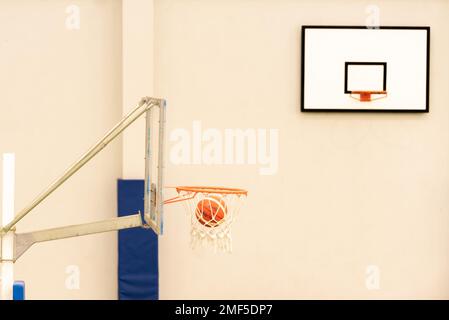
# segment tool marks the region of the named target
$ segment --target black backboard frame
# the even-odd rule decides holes
[[[301,72],[300,105],[301,112],[376,112],[389,113],[387,112],[396,113],[428,113],[430,100],[429,96],[430,60],[430,26],[380,26],[376,27],[340,25],[303,25],[301,28]],[[414,109],[364,109],[366,108],[361,109],[347,108],[331,109],[305,108],[304,103],[304,83],[306,70],[305,69],[305,37],[307,29],[381,29],[404,30],[425,30],[427,34],[426,63],[426,104],[425,109],[416,110]]]

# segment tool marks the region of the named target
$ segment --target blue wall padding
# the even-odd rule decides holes
[[[119,259],[118,260],[118,281],[119,299],[124,300],[158,300],[158,240],[157,236],[152,230],[140,228],[134,228],[119,231],[118,240]],[[133,214],[144,211],[144,180],[118,180],[118,216],[124,216]]]
[[[25,282],[23,281],[15,281],[13,285],[13,300],[25,300]]]

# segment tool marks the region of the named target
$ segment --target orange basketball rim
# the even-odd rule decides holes
[[[177,195],[164,201],[164,204],[169,204],[181,202],[185,205],[186,211],[190,214],[191,220],[191,243],[193,247],[203,244],[213,244],[214,248],[226,252],[232,251],[231,226],[241,206],[248,194],[247,190],[235,188],[202,186],[179,186],[172,188],[176,189]]]

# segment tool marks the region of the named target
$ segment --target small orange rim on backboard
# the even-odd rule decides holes
[[[387,96],[387,91],[351,91],[350,93],[350,97],[360,101],[363,102],[367,102],[384,98]],[[373,95],[382,95],[382,96],[374,98],[370,97]],[[359,97],[353,96],[355,95],[359,95]]]
[[[165,200],[163,204],[168,204],[188,200],[194,198],[198,194],[202,193],[203,194],[217,194],[228,195],[247,196],[248,191],[243,189],[235,188],[220,187],[208,186],[177,186],[179,187],[174,187],[178,193],[178,196]],[[183,191],[185,193],[182,196]]]

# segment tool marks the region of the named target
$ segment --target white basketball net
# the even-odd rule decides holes
[[[182,201],[190,214],[191,224],[191,244],[193,248],[203,245],[212,245],[215,251],[232,252],[231,226],[243,203],[246,198],[246,194],[229,194],[187,191],[183,190],[178,190],[178,196],[187,200]]]

